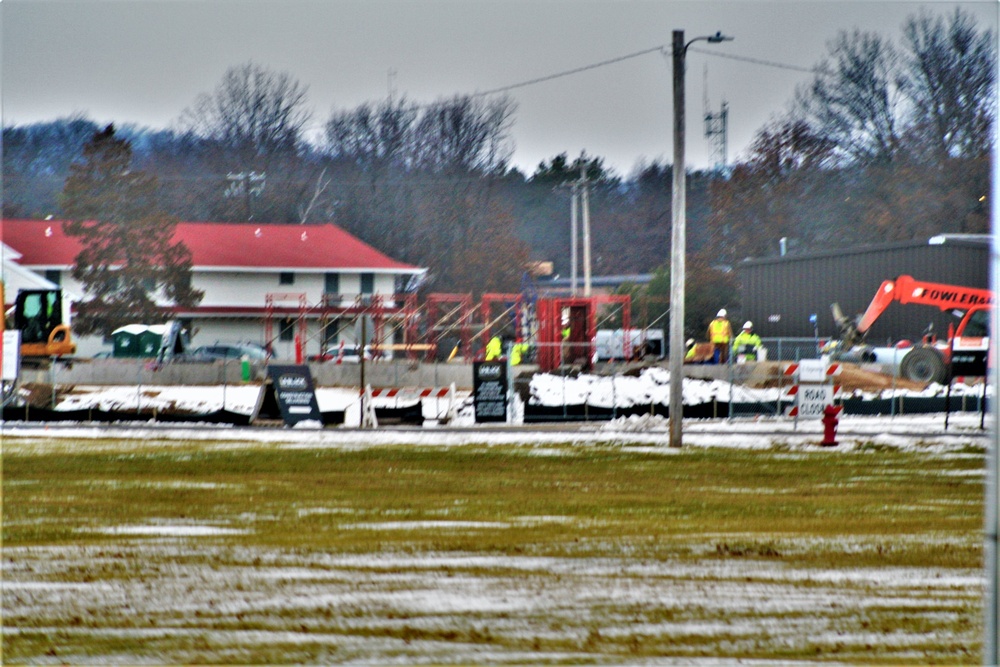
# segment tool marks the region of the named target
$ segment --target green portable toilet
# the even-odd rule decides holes
[[[160,350],[166,329],[166,325],[151,325],[146,327],[144,331],[140,332],[138,336],[139,348],[140,352],[139,357],[152,358],[157,356]]]
[[[140,335],[147,330],[147,326],[136,324],[130,324],[119,328],[112,332],[113,358],[138,358],[143,356],[141,350]]]

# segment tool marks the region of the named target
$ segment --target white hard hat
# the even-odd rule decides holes
[[[744,323],[743,328],[744,329],[752,329],[753,325],[752,321],[749,321],[749,320]]]
[[[686,343],[685,343],[687,347],[689,347],[695,344],[695,339],[691,338],[689,339],[687,339]]]
[[[720,309],[717,314],[717,317],[726,317],[727,313],[726,309]]]

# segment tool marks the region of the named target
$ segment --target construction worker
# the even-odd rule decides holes
[[[759,335],[753,332],[753,323],[748,320],[744,324],[741,332],[733,339],[732,351],[734,355],[742,355],[745,360],[750,361],[756,361],[758,357],[758,353],[762,345],[762,341]]]
[[[733,337],[731,325],[727,318],[727,311],[724,309],[720,309],[717,314],[716,318],[711,321],[708,327],[708,339],[714,345],[713,363],[719,364],[728,362],[730,341]]]
[[[527,354],[529,347],[527,343],[521,342],[517,342],[512,347],[510,353],[510,365],[519,365],[522,361],[523,357]]]
[[[488,342],[485,348],[485,361],[492,361],[500,358],[502,354],[502,342],[500,336],[493,336]]]

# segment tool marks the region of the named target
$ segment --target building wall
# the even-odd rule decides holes
[[[325,289],[325,272],[292,272],[294,281],[290,284],[281,284],[279,272],[268,272],[254,273],[231,271],[194,271],[192,283],[194,287],[205,292],[202,306],[233,306],[264,307],[267,294],[305,294],[308,303],[315,304],[321,302]],[[361,292],[361,274],[356,272],[340,272],[339,277],[339,293],[351,298]],[[374,278],[374,292],[380,294],[393,294],[395,286],[395,274],[375,273]]]
[[[989,246],[982,243],[946,243],[942,245],[930,245],[925,242],[911,242],[824,253],[745,261],[737,268],[740,285],[741,308],[739,313],[731,315],[732,321],[748,319],[754,321],[756,332],[765,337],[809,337],[815,335],[809,316],[816,313],[819,338],[837,337],[838,330],[831,313],[831,304],[838,303],[846,316],[851,317],[865,310],[883,281],[907,274],[919,280],[989,289]],[[902,339],[917,340],[930,322],[940,336],[946,335],[948,323],[958,321],[949,314],[924,306],[893,303],[871,329],[867,339],[872,345],[887,345]]]
[[[293,284],[280,284],[279,272],[254,273],[233,271],[195,271],[192,282],[195,288],[206,292],[200,307],[242,307],[259,311],[265,308],[268,294],[275,295],[275,305],[298,308],[297,294],[305,294],[307,305],[314,306],[322,302],[325,286],[325,272],[295,272]],[[217,342],[233,342],[248,341],[263,344],[265,336],[265,316],[260,314],[248,316],[197,316],[189,319],[193,346],[207,345]],[[325,347],[328,339],[335,330],[339,333],[338,340],[354,343],[356,332],[352,322],[343,321],[325,333],[317,315],[313,315],[307,322],[306,355],[319,354]],[[361,273],[340,273],[339,290],[344,297],[343,306],[353,305],[361,287]],[[76,339],[79,357],[90,357],[100,352],[110,350],[111,344],[96,335]],[[373,282],[375,293],[383,295],[393,295],[396,276],[390,273],[375,273]],[[280,359],[295,359],[294,340],[274,340],[274,349]],[[63,272],[60,282],[64,290],[83,294],[82,286],[71,278],[68,272]],[[277,337],[281,327],[282,316],[275,316],[273,322],[273,335]],[[280,294],[297,295],[291,299],[277,299]]]

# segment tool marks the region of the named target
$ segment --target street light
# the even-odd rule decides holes
[[[684,337],[684,311],[686,232],[685,205],[686,185],[685,162],[685,57],[687,48],[694,42],[702,40],[715,44],[734,39],[718,32],[710,36],[699,36],[685,43],[683,30],[674,30],[673,35],[673,107],[674,117],[673,134],[674,156],[673,164],[671,262],[670,323],[669,347],[670,351],[669,365],[671,384],[669,414],[670,430],[669,443],[671,447],[682,447],[683,373],[683,363],[685,354]]]

